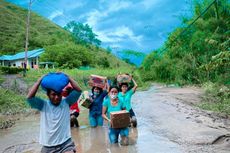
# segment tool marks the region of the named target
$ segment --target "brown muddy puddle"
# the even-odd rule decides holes
[[[208,153],[214,152],[223,153],[229,153],[230,140],[228,135],[230,127],[230,121],[228,126],[220,122],[214,121],[207,113],[180,102],[198,102],[199,91],[188,88],[171,88],[160,86],[156,86],[157,88],[152,87],[147,91],[139,92],[135,93],[132,99],[133,103],[133,108],[136,114],[138,123],[137,128],[129,128],[129,146],[112,145],[109,143],[108,134],[108,128],[105,122],[104,127],[90,128],[88,124],[88,110],[82,108],[79,119],[80,128],[72,128],[72,136],[79,153],[183,153],[181,152]],[[0,152],[7,153],[36,153],[40,152],[41,147],[38,142],[39,132],[39,115],[32,115],[29,117],[23,118],[17,122],[15,126],[6,130],[0,130]],[[217,144],[209,145],[220,136],[225,136],[227,133],[227,136]]]
[[[166,138],[163,137],[158,134],[152,132],[153,127],[149,125],[147,121],[139,117],[137,118],[139,124],[137,128],[129,128],[129,146],[122,146],[118,144],[112,145],[109,143],[108,134],[108,128],[105,122],[104,127],[91,128],[88,126],[87,119],[87,115],[83,116],[83,114],[87,114],[87,110],[84,111],[82,111],[82,116],[79,120],[81,125],[80,128],[72,128],[72,136],[77,147],[77,152],[82,153],[143,153],[152,152],[156,153],[169,152],[177,153],[181,152],[178,144],[171,142]],[[40,152],[41,147],[38,142],[39,132],[39,115],[35,115],[20,120],[14,127],[9,129],[0,131],[0,152],[7,153],[36,153]]]
[[[88,110],[84,109],[81,109],[79,120],[80,128],[72,128],[72,137],[77,147],[77,152],[82,153],[153,153],[179,153],[183,152],[182,147],[178,144],[174,142],[169,140],[164,134],[165,131],[161,130],[153,130],[155,129],[159,129],[158,125],[153,120],[145,116],[154,112],[145,112],[153,109],[146,109],[149,108],[149,104],[144,102],[146,98],[147,94],[154,92],[154,87],[149,90],[144,92],[140,92],[136,93],[133,99],[139,98],[138,102],[134,101],[133,107],[136,112],[138,124],[137,128],[129,128],[129,146],[122,146],[118,144],[110,145],[108,137],[108,127],[106,122],[103,127],[90,128],[88,124]],[[40,120],[39,115],[32,115],[18,121],[14,127],[6,130],[0,130],[0,152],[7,153],[36,153],[40,152],[41,146],[38,142],[39,132],[39,122]],[[139,113],[143,111],[138,109],[144,109],[139,105],[146,105],[144,113]]]

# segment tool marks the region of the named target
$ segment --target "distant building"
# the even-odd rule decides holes
[[[1,66],[18,67],[23,67],[25,56],[25,52],[21,52],[19,53],[18,53],[14,55],[6,55],[0,56],[0,64]],[[37,50],[32,50],[27,52],[27,68],[38,68],[39,62],[39,58],[42,53],[44,53],[44,49],[35,49]]]

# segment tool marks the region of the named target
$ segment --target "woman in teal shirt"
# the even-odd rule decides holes
[[[134,126],[132,127],[136,127],[137,126],[137,122],[136,117],[131,105],[131,98],[132,96],[135,92],[138,86],[137,85],[137,84],[133,78],[132,77],[133,84],[134,82],[134,87],[132,89],[128,90],[128,83],[122,83],[120,84],[120,88],[121,92],[118,93],[118,96],[124,104],[125,107],[128,112],[129,110],[132,125]]]
[[[111,87],[109,91],[109,95],[105,100],[104,98],[103,104],[102,117],[109,122],[109,126],[111,124],[110,117],[110,113],[113,112],[117,111],[124,110],[124,108],[123,104],[118,98],[118,88],[116,87]],[[124,145],[128,145],[128,137],[129,131],[127,127],[125,128],[114,128],[110,127],[109,130],[109,138],[111,143],[118,143],[119,134],[121,137],[121,144]]]

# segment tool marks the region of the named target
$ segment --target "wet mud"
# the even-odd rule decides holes
[[[103,127],[90,128],[88,124],[88,110],[82,108],[79,118],[80,128],[72,128],[72,136],[79,153],[148,153],[146,152],[163,153],[225,153],[230,152],[230,122],[229,117],[219,116],[211,112],[200,110],[190,104],[199,103],[202,92],[200,89],[188,87],[189,88],[182,88],[168,87],[161,85],[152,85],[154,86],[147,91],[143,91],[135,93],[132,99],[133,107],[137,117],[138,124],[137,128],[129,128],[129,146],[121,146],[120,144],[110,145],[108,137],[108,128],[105,122]],[[9,153],[15,152],[16,153],[33,153],[40,152],[41,147],[38,142],[39,132],[39,115],[32,115],[17,122],[16,125],[12,128],[0,130],[0,152]]]

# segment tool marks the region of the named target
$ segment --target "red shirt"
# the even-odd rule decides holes
[[[77,101],[71,105],[70,108],[71,112],[75,111],[79,113],[80,111],[79,107],[78,106],[78,101]],[[69,94],[67,90],[67,88],[68,88],[72,89],[72,85],[71,87],[70,83],[63,89],[62,94],[63,97],[67,97]]]
[[[78,112],[79,114],[80,110],[78,106],[78,101],[77,101],[71,105],[70,108],[71,111],[76,110],[76,112]]]

